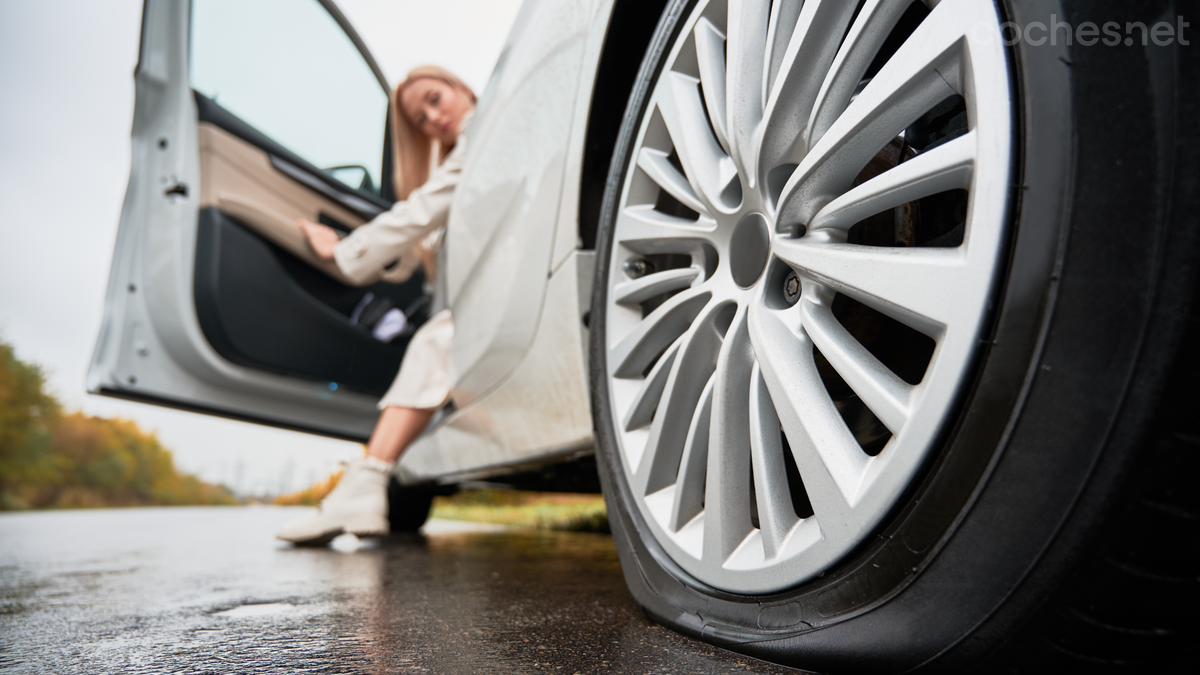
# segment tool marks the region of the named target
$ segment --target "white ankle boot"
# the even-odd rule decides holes
[[[318,512],[285,523],[276,535],[278,539],[299,544],[323,544],[344,533],[351,533],[361,537],[375,537],[387,535],[389,531],[387,489],[392,463],[368,457],[349,463],[340,482],[319,505]]]

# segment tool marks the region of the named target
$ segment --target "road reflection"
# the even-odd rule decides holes
[[[262,672],[287,669],[347,673],[416,672],[459,673],[559,672],[564,673],[661,673],[796,672],[760,663],[680,636],[649,622],[628,595],[611,537],[593,534],[501,531],[438,522],[425,533],[362,543],[347,537],[324,549],[293,548],[270,539],[277,525],[297,511],[274,508],[184,509],[180,508],[61,512],[0,515],[0,667],[18,672]]]

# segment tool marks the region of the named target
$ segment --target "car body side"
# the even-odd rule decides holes
[[[399,464],[405,483],[484,476],[522,466],[548,463],[591,451],[592,431],[588,400],[583,316],[589,304],[592,254],[578,249],[578,188],[592,79],[598,63],[613,0],[584,0],[564,3],[536,0],[523,6],[468,132],[469,148],[446,235],[445,273],[439,288],[456,317],[453,360],[457,373],[453,396],[457,408],[412,447]]]
[[[661,3],[614,0],[568,3],[533,0],[523,6],[471,127],[471,144],[460,190],[455,198],[447,240],[444,290],[455,317],[454,364],[460,371],[453,397],[459,407],[413,445],[400,462],[399,474],[404,483],[443,482],[485,478],[591,455],[594,430],[589,406],[586,322],[593,282],[595,221],[612,150],[641,56],[661,13]]]

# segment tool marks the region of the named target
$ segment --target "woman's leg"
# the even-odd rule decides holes
[[[285,524],[277,534],[279,539],[304,544],[322,543],[343,532],[349,532],[361,536],[385,535],[389,530],[387,490],[395,462],[428,424],[434,413],[449,397],[451,381],[450,346],[453,335],[453,324],[449,310],[443,310],[429,319],[414,335],[393,385],[381,401],[382,410],[368,444],[367,457],[350,462],[339,484],[322,502],[317,512]]]
[[[287,522],[277,534],[278,538],[300,544],[324,543],[342,532],[350,532],[360,536],[381,536],[389,531],[387,489],[393,464],[427,425],[435,409],[422,409],[396,406],[387,406],[379,417],[369,442],[367,457],[349,463],[337,487],[325,498],[318,512]]]
[[[367,455],[386,462],[395,462],[412,442],[424,429],[432,417],[436,409],[424,409],[396,406],[387,406],[378,419],[369,441]]]

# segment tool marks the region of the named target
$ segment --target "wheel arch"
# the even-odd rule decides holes
[[[585,137],[579,205],[579,235],[583,250],[594,250],[606,180],[628,99],[635,83],[644,54],[667,4],[667,0],[616,0],[611,13],[593,86]]]

